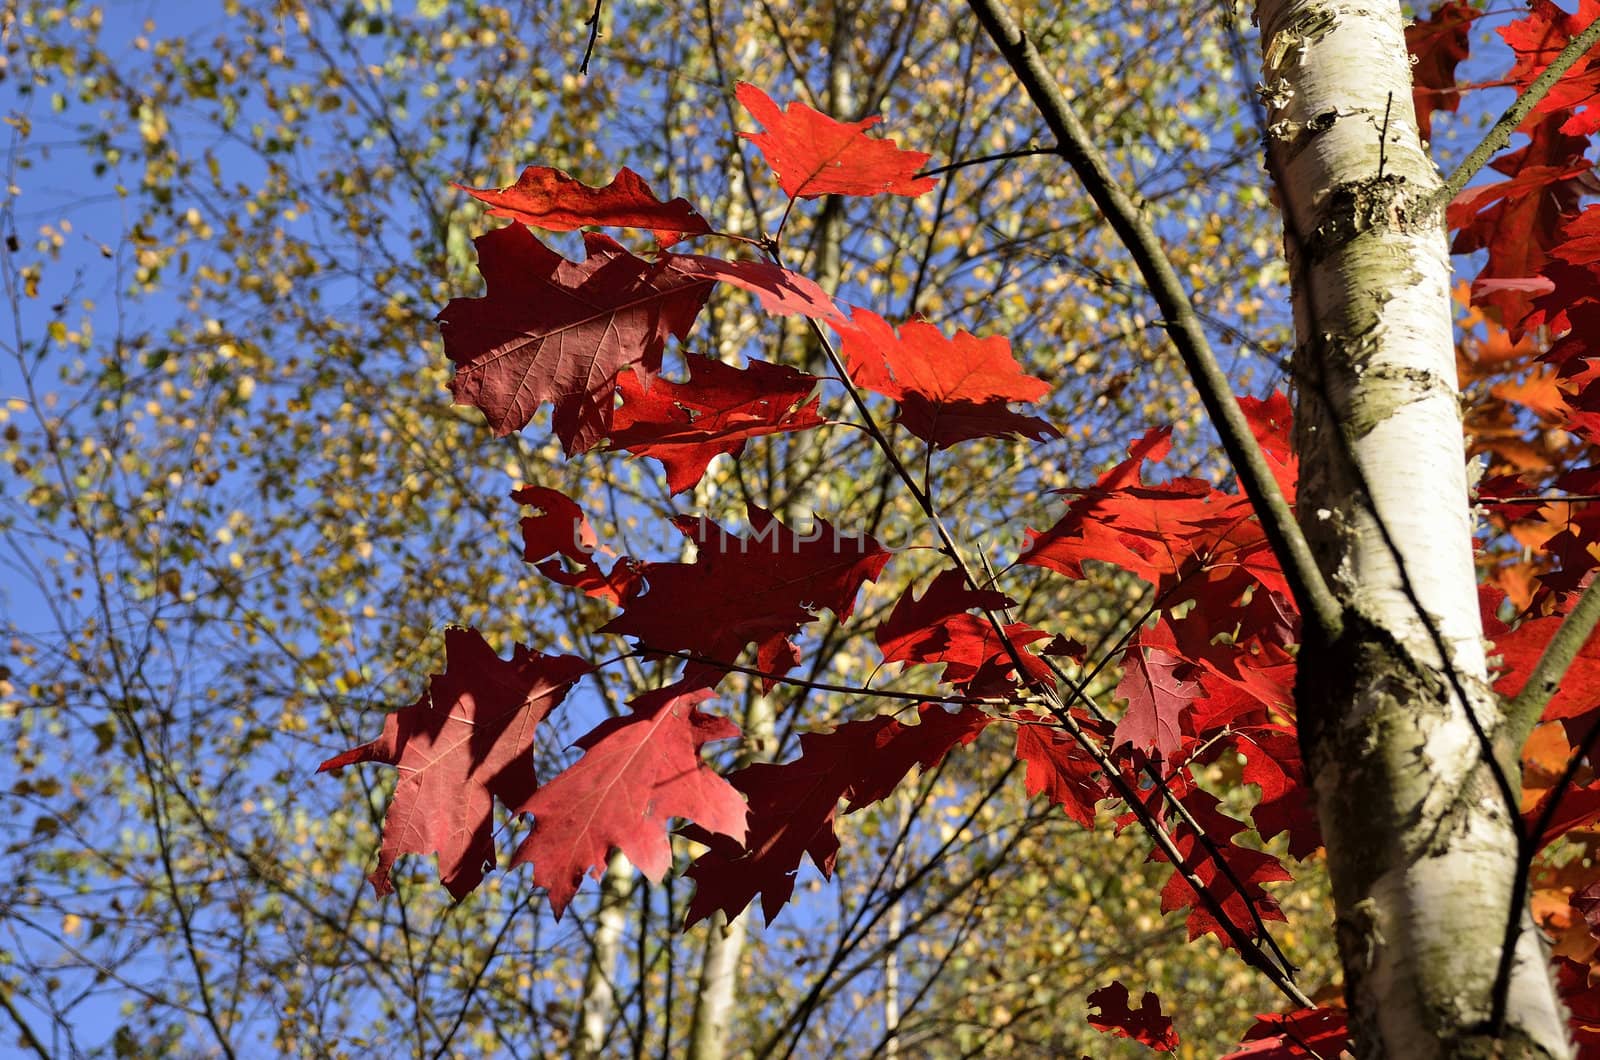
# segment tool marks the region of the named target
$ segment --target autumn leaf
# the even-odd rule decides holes
[[[510,661],[501,660],[475,630],[454,628],[446,631],[446,671],[430,679],[429,687],[417,702],[388,716],[378,739],[324,761],[317,771],[326,772],[367,760],[395,765],[401,773],[385,816],[378,864],[369,877],[379,895],[391,893],[390,869],[401,854],[437,852],[442,883],[458,901],[475,888],[496,859],[491,827],[494,799],[514,812],[524,812],[537,784],[532,757],[536,726],[564,697],[574,682],[592,669],[588,662],[573,656],[546,656],[517,645]]]
[[[853,123],[836,121],[795,100],[782,109],[760,89],[742,81],[735,87],[738,100],[766,131],[739,135],[755,144],[777,176],[784,192],[792,199],[811,199],[831,194],[865,196],[884,194],[919,196],[936,185],[936,178],[915,176],[931,157],[925,153],[901,149],[893,141],[866,136],[864,132],[880,120],[877,116]]]
[[[676,495],[698,484],[711,460],[720,455],[739,456],[750,438],[814,428],[823,423],[814,394],[822,381],[788,367],[752,359],[744,370],[709,358],[689,356],[690,379],[686,384],[658,378],[647,390],[634,375],[624,374],[618,383],[623,402],[615,416],[610,446],[659,460],[666,470],[669,490]]]
[[[1508,77],[1519,89],[1525,89],[1548,67],[1571,40],[1600,16],[1600,0],[1580,0],[1577,14],[1567,13],[1550,0],[1529,0],[1529,15],[1502,27],[1497,31],[1515,53],[1517,60]],[[1535,113],[1555,116],[1562,119],[1561,132],[1574,136],[1587,136],[1600,131],[1600,106],[1596,105],[1600,90],[1600,61],[1591,50],[1559,79],[1535,109]]]
[[[1089,1025],[1097,1030],[1137,1041],[1155,1051],[1168,1052],[1175,1050],[1180,1043],[1170,1017],[1163,1015],[1159,999],[1154,992],[1146,992],[1137,1011],[1129,1006],[1129,990],[1122,982],[1116,981],[1089,994],[1087,999],[1091,1009],[1088,1019]]]
[[[1116,689],[1116,696],[1127,701],[1127,710],[1115,729],[1114,746],[1131,744],[1138,750],[1152,753],[1170,763],[1182,745],[1181,716],[1198,696],[1200,687],[1192,678],[1196,667],[1161,648],[1147,648],[1136,638],[1123,655],[1124,676]]]
[[[706,831],[742,844],[746,833],[746,805],[738,790],[700,761],[700,750],[706,742],[737,737],[740,729],[728,720],[701,713],[697,706],[712,695],[710,689],[679,684],[644,694],[632,701],[629,715],[608,719],[576,743],[585,753],[575,764],[541,787],[520,808],[534,817],[534,828],[516,850],[510,865],[532,862],[535,883],[546,887],[554,916],[559,920],[586,873],[600,876],[612,849],[619,849],[644,875],[658,882],[672,865],[668,823],[674,816],[693,821]]]
[[[1489,310],[1515,341],[1523,335],[1523,322],[1534,309],[1534,299],[1550,284],[1540,276],[1550,260],[1550,249],[1559,243],[1564,218],[1575,211],[1584,188],[1582,179],[1593,167],[1586,161],[1587,139],[1561,131],[1561,115],[1551,115],[1523,128],[1531,140],[1525,147],[1498,156],[1490,165],[1509,179],[1465,189],[1447,208],[1448,227],[1459,229],[1450,246],[1455,255],[1487,250],[1487,258],[1473,285],[1473,304]]]
[[[791,896],[799,864],[807,855],[826,878],[832,876],[840,844],[832,826],[842,800],[847,814],[888,796],[912,768],[933,769],[953,747],[972,742],[992,719],[971,706],[953,713],[931,703],[919,707],[919,723],[910,727],[887,715],[845,724],[829,733],[802,733],[799,758],[784,764],[758,763],[734,773],[728,780],[749,798],[749,835],[744,845],[711,835],[703,828],[684,828],[684,835],[709,847],[685,873],[698,884],[686,916],[687,927],[721,909],[730,919],[738,916],[759,893],[768,924]]]
[[[1061,807],[1068,817],[1087,828],[1094,827],[1096,807],[1099,801],[1112,797],[1108,784],[1101,775],[1097,763],[1068,733],[1042,719],[1032,720],[1021,718],[1016,725],[1014,758],[1026,764],[1025,789],[1030,797],[1043,793],[1050,802]]]
[[[1344,1055],[1350,1043],[1346,1009],[1334,1007],[1301,1009],[1289,1014],[1263,1014],[1256,1017],[1257,1021],[1244,1036],[1245,1046],[1227,1054],[1222,1060],[1333,1060]]]
[[[941,447],[980,437],[1056,437],[1059,432],[1046,421],[1012,412],[1006,402],[1033,402],[1049,394],[1049,384],[1026,374],[1011,352],[1009,342],[1000,335],[980,339],[961,329],[950,339],[926,321],[910,320],[896,329],[875,313],[857,307],[847,323],[834,323],[841,337],[841,349],[854,383],[903,403],[897,420],[919,438]]]
[[[489,214],[545,229],[565,232],[586,226],[641,228],[651,230],[663,247],[670,245],[687,235],[710,233],[710,225],[682,198],[661,202],[640,175],[625,167],[604,187],[591,187],[552,167],[532,165],[526,167],[516,183],[503,189],[477,189],[456,185],[490,207]]]
[[[523,558],[555,583],[580,589],[590,596],[619,602],[635,579],[626,564],[616,564],[608,575],[594,557],[599,543],[584,511],[565,494],[547,487],[525,486],[511,494],[513,501],[536,508],[536,514],[525,516],[520,521],[524,544]]]
[[[761,309],[770,314],[781,316],[799,315],[819,320],[840,321],[844,319],[841,310],[822,288],[809,278],[770,262],[745,259],[728,260],[700,255],[670,254],[662,259],[666,265],[681,275],[727,283],[756,295]]]
[[[894,607],[888,619],[879,625],[874,635],[886,663],[946,665],[944,680],[963,687],[985,663],[1003,649],[989,619],[971,612],[975,610],[1001,611],[1015,605],[1007,596],[994,590],[970,590],[962,571],[952,568],[940,571],[921,598],[915,595],[915,586],[908,586]]]
[[[611,430],[617,376],[629,367],[648,378],[659,370],[667,337],[684,337],[704,304],[712,282],[634,257],[606,235],[585,233],[586,261],[573,264],[544,246],[524,226],[512,225],[478,237],[479,268],[489,286],[486,298],[453,298],[438,316],[447,354],[457,367],[450,389],[457,402],[479,407],[498,436],[526,427],[540,404],[554,404],[553,426],[568,456],[590,449]]]
[[[642,580],[624,602],[624,611],[600,631],[637,638],[645,650],[687,652],[715,662],[733,662],[748,643],[756,642],[758,666],[769,673],[785,673],[799,662],[791,637],[826,607],[841,618],[850,617],[860,585],[877,577],[891,555],[869,535],[846,535],[819,517],[812,532],[801,536],[783,525],[768,512],[752,505],[747,512],[752,533],[745,538],[730,534],[708,519],[679,516],[674,525],[699,547],[694,562],[641,563],[636,569]]]
[[[1472,4],[1455,0],[1445,0],[1434,9],[1429,19],[1415,21],[1406,27],[1405,36],[1408,51],[1413,57],[1413,101],[1419,133],[1424,140],[1431,140],[1431,116],[1437,110],[1456,112],[1462,96],[1455,79],[1456,66],[1469,56],[1471,23],[1482,15]]]

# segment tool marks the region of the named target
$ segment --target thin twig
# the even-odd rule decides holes
[[[978,157],[964,159],[923,170],[916,174],[917,178],[935,176],[973,166],[1012,159],[1048,155],[1060,155],[1060,148],[1056,146],[1050,147],[1031,147]]]
[[[591,13],[584,23],[589,30],[586,46],[579,67],[579,73],[584,76],[588,75],[589,64],[597,42],[604,0],[595,0]]]

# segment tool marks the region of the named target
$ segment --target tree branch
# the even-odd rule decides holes
[[[1179,279],[1152,228],[1117,183],[1034,46],[997,0],[969,0],[969,5],[1057,138],[1061,155],[1129,251],[1165,318],[1166,328],[1185,365],[1243,489],[1255,509],[1305,622],[1309,641],[1326,643],[1336,640],[1342,628],[1342,608],[1327,585],[1288,504],[1271,473]]]
[[[1509,143],[1511,136],[1533,110],[1547,95],[1561,77],[1600,40],[1600,19],[1596,19],[1582,32],[1573,38],[1554,60],[1505,111],[1485,137],[1456,170],[1424,203],[1425,210],[1442,209],[1461,192],[1467,184],[1488,162],[1491,157]]]
[[[1541,655],[1521,691],[1505,707],[1505,722],[1500,734],[1501,750],[1516,755],[1531,734],[1566,673],[1600,621],[1600,578],[1595,578],[1584,590],[1577,604],[1565,618]]]

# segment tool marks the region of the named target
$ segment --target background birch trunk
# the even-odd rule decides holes
[[[1471,512],[1458,407],[1449,287],[1451,275],[1442,211],[1424,205],[1441,182],[1422,146],[1413,117],[1410,70],[1399,3],[1350,4],[1323,0],[1263,0],[1257,6],[1264,61],[1260,90],[1268,110],[1268,161],[1279,190],[1294,294],[1298,441],[1302,458],[1297,515],[1347,616],[1337,644],[1303,646],[1298,691],[1301,739],[1326,842],[1351,1022],[1362,1057],[1557,1057],[1571,1053],[1539,938],[1529,921],[1519,939],[1503,1028],[1491,1027],[1493,983],[1509,908],[1518,847],[1507,796],[1518,788],[1515,761],[1495,764],[1486,750],[1502,718],[1488,684],[1471,547]]]

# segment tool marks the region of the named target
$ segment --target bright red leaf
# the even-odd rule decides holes
[[[1089,994],[1087,1000],[1092,1009],[1099,1008],[1099,1012],[1090,1011],[1088,1024],[1097,1030],[1132,1039],[1156,1051],[1167,1052],[1175,1050],[1179,1044],[1179,1037],[1170,1018],[1162,1013],[1159,999],[1154,992],[1146,992],[1137,1011],[1129,1006],[1129,990],[1122,982],[1116,981]]]
[[[604,234],[585,233],[586,261],[571,263],[541,244],[525,227],[512,225],[478,237],[479,268],[489,288],[487,297],[452,299],[438,317],[448,357],[458,365],[450,388],[456,401],[479,407],[498,436],[525,427],[541,403],[554,404],[553,426],[568,456],[592,448],[611,428],[617,375],[630,368],[650,376],[659,370],[667,337],[686,335],[712,288],[711,281],[638,259]]]
[[[848,322],[834,324],[841,337],[841,351],[855,383],[903,403],[899,421],[920,438],[942,447],[973,438],[1013,436],[1052,437],[1059,433],[1046,421],[1012,412],[1006,403],[1038,401],[1049,393],[1049,384],[1025,373],[1003,336],[979,338],[959,329],[951,339],[925,321],[911,320],[896,329],[875,313],[857,307]]]
[[[776,175],[784,192],[791,198],[810,199],[832,194],[866,196],[889,193],[916,197],[933,188],[937,181],[932,177],[916,177],[930,157],[925,153],[901,149],[893,141],[866,136],[864,131],[881,120],[876,116],[854,123],[839,122],[795,100],[782,109],[760,89],[742,81],[735,87],[738,100],[763,127],[763,133],[739,133],[757,146]]]
[[[769,262],[745,259],[727,260],[705,256],[672,254],[665,257],[665,262],[677,273],[731,284],[756,295],[762,310],[780,316],[799,315],[830,322],[844,319],[841,310],[820,286],[808,278]]]
[[[954,713],[929,703],[919,709],[919,723],[910,727],[887,715],[845,724],[829,733],[805,733],[800,736],[801,757],[784,764],[758,763],[732,774],[730,782],[749,797],[750,820],[748,840],[742,845],[714,836],[699,828],[684,829],[684,834],[711,847],[685,873],[698,883],[685,920],[689,926],[720,909],[730,918],[738,916],[759,893],[767,923],[790,898],[801,859],[808,855],[825,877],[831,877],[840,845],[832,827],[841,799],[847,814],[888,796],[912,768],[933,769],[953,747],[971,742],[992,721],[987,714],[970,707]]]
[[[1543,72],[1571,40],[1600,16],[1600,0],[1580,0],[1577,14],[1568,14],[1550,0],[1529,0],[1530,13],[1524,18],[1500,28],[1498,32],[1516,53],[1517,61],[1509,75],[1510,80],[1523,90]],[[1561,132],[1575,136],[1586,136],[1600,131],[1600,57],[1591,50],[1560,78],[1535,109],[1535,113],[1563,117]]]
[[[681,197],[663,203],[640,176],[624,166],[610,183],[601,188],[584,184],[558,169],[537,165],[527,166],[515,184],[502,189],[477,189],[456,185],[490,207],[490,215],[560,232],[588,226],[639,228],[650,229],[664,247],[687,235],[710,233],[710,225]]]
[[[703,830],[743,843],[746,832],[746,805],[738,790],[700,761],[700,750],[706,742],[737,737],[740,729],[728,720],[701,713],[697,708],[712,692],[678,684],[635,698],[630,715],[608,719],[576,743],[586,753],[565,771],[538,789],[521,809],[534,817],[534,830],[521,842],[510,863],[533,862],[534,881],[547,889],[553,913],[558,920],[587,873],[600,877],[612,849],[618,849],[650,879],[659,881],[672,864],[668,824],[674,816],[692,820]]]
[[[431,678],[429,686],[416,703],[388,715],[379,738],[321,763],[319,773],[366,761],[389,763],[402,772],[385,815],[378,865],[368,877],[379,895],[391,893],[390,869],[401,854],[437,852],[442,882],[457,901],[475,888],[496,859],[491,826],[495,798],[514,813],[524,811],[537,786],[532,755],[536,726],[564,697],[574,682],[592,668],[575,656],[546,656],[516,645],[511,661],[501,660],[475,630],[454,628],[446,631],[446,671]]]
[[[1346,1009],[1325,1007],[1301,1010],[1287,1014],[1265,1014],[1257,1016],[1257,1023],[1245,1034],[1243,1042],[1250,1043],[1226,1055],[1225,1060],[1300,1060],[1307,1057],[1316,1060],[1335,1060],[1344,1055],[1350,1041]]]
[[[1029,797],[1043,793],[1050,802],[1061,807],[1068,817],[1085,827],[1094,827],[1096,807],[1099,801],[1112,797],[1109,787],[1093,758],[1066,732],[1044,719],[1033,721],[1022,719],[1016,724],[1014,758],[1026,764],[1025,789]]]
[[[788,367],[752,359],[744,370],[708,358],[693,356],[688,358],[690,378],[686,384],[657,379],[647,390],[634,375],[624,374],[619,381],[623,405],[616,411],[610,446],[660,460],[666,470],[669,490],[676,495],[698,484],[711,460],[719,455],[739,455],[751,437],[810,429],[823,423],[814,394],[821,380]]]

